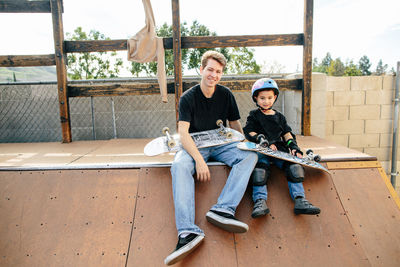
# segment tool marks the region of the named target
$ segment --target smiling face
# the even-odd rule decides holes
[[[222,76],[223,70],[223,65],[221,64],[217,61],[215,59],[209,58],[206,65],[203,67],[202,65],[200,68],[200,73],[202,77],[201,81],[201,85],[209,89],[214,89],[216,85],[220,80]]]
[[[261,107],[266,110],[271,109],[277,97],[274,92],[273,90],[264,90],[260,92],[259,92],[257,96],[255,97],[257,104]]]

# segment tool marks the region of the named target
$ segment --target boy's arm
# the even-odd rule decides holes
[[[190,123],[185,121],[179,121],[178,124],[178,132],[180,135],[181,142],[183,147],[190,155],[195,161],[196,167],[197,179],[200,181],[209,181],[210,179],[210,172],[208,167],[204,159],[200,153],[189,133],[189,131]]]
[[[302,159],[303,153],[300,148],[297,144],[292,135],[289,131],[288,133],[287,133],[283,136],[284,140],[290,151],[292,155],[296,156]]]

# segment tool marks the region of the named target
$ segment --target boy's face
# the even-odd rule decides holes
[[[202,79],[201,83],[207,87],[215,87],[216,85],[220,80],[222,76],[223,70],[223,66],[217,61],[211,58],[207,60],[207,64],[204,68],[200,66],[200,73],[202,77]]]
[[[267,110],[271,108],[273,105],[277,97],[274,93],[274,91],[272,90],[266,90],[259,92],[256,98],[256,101],[258,105]]]

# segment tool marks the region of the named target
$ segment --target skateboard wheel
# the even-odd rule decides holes
[[[233,136],[232,132],[227,132],[226,135],[227,138],[232,138]]]
[[[216,125],[219,126],[223,125],[223,121],[220,119],[219,118],[216,122]]]
[[[168,147],[171,148],[175,147],[176,143],[174,140],[169,140],[167,143]]]
[[[319,155],[315,155],[314,157],[314,161],[317,162],[321,161],[321,156]]]
[[[306,152],[307,155],[313,154],[313,150],[312,149],[308,149]]]
[[[162,132],[165,136],[166,134],[166,133],[170,131],[168,127],[164,127],[162,130]]]

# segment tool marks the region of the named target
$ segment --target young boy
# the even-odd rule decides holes
[[[254,110],[250,111],[244,130],[245,135],[248,140],[256,143],[258,134],[263,134],[269,143],[269,147],[274,150],[278,150],[291,153],[291,154],[301,158],[303,154],[301,150],[298,146],[284,115],[272,108],[279,95],[279,90],[275,81],[268,78],[264,78],[256,81],[252,88],[252,98],[258,108]],[[272,162],[281,169],[285,170],[290,194],[295,203],[294,210],[294,214],[320,214],[320,209],[314,206],[306,200],[303,186],[304,174],[304,169],[301,165],[291,163],[262,154],[258,154],[259,159],[250,179],[253,186],[252,198],[254,202],[254,206],[252,214],[253,218],[261,217],[269,213],[269,209],[266,204],[267,196],[267,188],[266,184],[270,173],[270,163]]]

